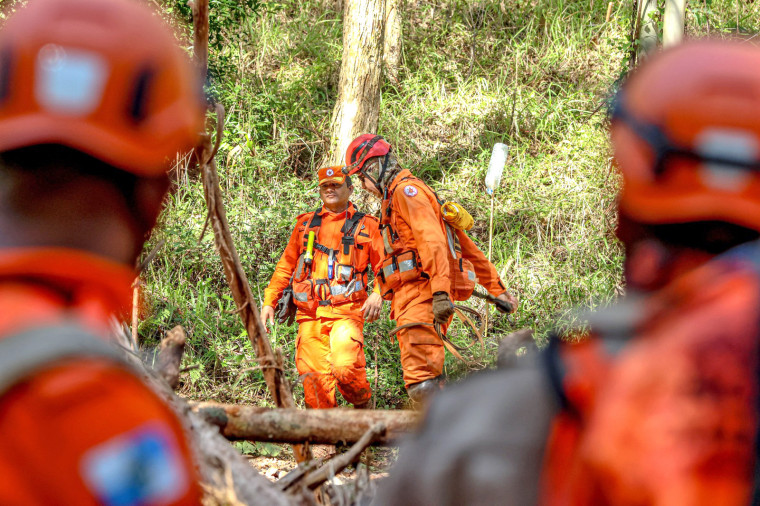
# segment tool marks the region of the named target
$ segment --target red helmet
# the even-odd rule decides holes
[[[374,157],[383,156],[391,151],[391,145],[380,136],[371,134],[362,134],[353,140],[348,146],[345,157],[345,162],[348,176],[361,172],[367,160]]]
[[[38,144],[60,144],[84,152],[118,168],[142,176],[155,176],[165,172],[167,159],[193,146],[203,125],[204,109],[200,77],[176,42],[171,32],[150,9],[133,0],[30,0],[27,5],[9,18],[0,31],[0,152]]]
[[[664,52],[644,64],[623,87],[614,104],[611,133],[617,165],[623,177],[623,188],[619,199],[620,212],[635,221],[646,224],[672,224],[703,221],[721,221],[760,231],[760,49],[745,43],[710,41],[700,41],[685,44]]]

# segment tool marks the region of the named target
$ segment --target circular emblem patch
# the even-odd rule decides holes
[[[412,197],[416,196],[418,192],[417,188],[413,186],[409,185],[408,185],[404,188],[404,192],[407,196]]]
[[[334,174],[334,173],[333,169],[328,169],[326,172],[326,174],[329,178],[329,176],[333,176]]]

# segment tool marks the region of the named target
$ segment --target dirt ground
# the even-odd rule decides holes
[[[254,467],[264,476],[273,482],[279,480],[296,467],[296,463],[289,451],[283,451],[279,456],[246,456],[250,463]],[[364,451],[360,462],[368,467],[371,480],[381,479],[387,476],[390,466],[395,462],[398,452],[397,448],[379,447],[372,447]],[[335,453],[333,445],[313,445],[312,451],[315,458],[326,459]],[[355,469],[347,468],[335,476],[348,482],[355,479]]]

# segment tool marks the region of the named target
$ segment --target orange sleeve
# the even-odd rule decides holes
[[[302,240],[302,235],[299,231],[299,221],[303,219],[305,215],[300,215],[286,247],[281,257],[276,266],[272,277],[264,293],[264,297],[263,306],[270,306],[275,307],[282,294],[283,290],[290,284],[290,279],[296,267],[300,251],[300,243]]]
[[[467,235],[464,231],[456,230],[457,235],[459,239],[462,251],[462,256],[472,262],[479,284],[486,288],[491,295],[498,296],[506,292],[506,288],[499,276],[494,265],[490,262],[474,242]]]
[[[384,246],[379,227],[379,221],[374,217],[367,216],[364,220],[368,234],[370,235],[371,241],[369,248],[369,262],[374,276],[380,269],[385,256]],[[380,294],[380,288],[379,283],[375,282],[372,291],[375,293]]]
[[[447,251],[448,245],[440,220],[427,196],[429,190],[420,188],[420,184],[411,183],[397,187],[393,194],[394,208],[405,222],[412,232],[417,249],[419,253],[423,271],[430,276],[432,294],[441,291],[449,293],[451,284],[449,272],[450,268]],[[405,190],[410,187],[414,187],[417,191],[410,196]]]
[[[144,504],[182,505],[200,504],[201,490],[191,451],[178,418],[153,392],[131,373],[109,363],[93,359],[84,359],[47,369],[14,387],[4,395],[0,404],[0,504],[100,504],[117,503],[120,498],[131,497]],[[118,480],[107,473],[109,469],[120,469]],[[151,469],[151,474],[145,476],[144,469]]]

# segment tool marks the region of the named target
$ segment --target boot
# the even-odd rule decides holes
[[[443,388],[443,376],[438,376],[438,377],[422,381],[408,386],[406,389],[410,399],[413,409],[421,409],[427,405],[432,397]]]

